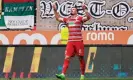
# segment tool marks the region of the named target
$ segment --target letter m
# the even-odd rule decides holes
[[[25,40],[27,44],[34,44],[34,41],[37,40],[41,43],[39,44],[45,45],[43,44],[47,44],[47,41],[45,37],[44,36],[44,35],[37,33],[31,34],[33,35],[29,35],[26,33],[21,33],[17,35],[14,39],[13,44],[16,45],[21,44],[21,41],[24,40]]]

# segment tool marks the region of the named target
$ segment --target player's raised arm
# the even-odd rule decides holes
[[[61,17],[60,16],[58,12],[57,13],[57,8],[54,2],[53,4],[53,8],[56,20],[62,22],[63,22],[63,18]]]
[[[83,17],[82,21],[85,22],[89,20],[90,20],[91,17],[89,13],[88,12],[87,8],[86,7],[84,3],[82,6],[85,13],[85,17]]]

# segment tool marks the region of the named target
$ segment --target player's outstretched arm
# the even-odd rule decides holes
[[[53,7],[53,8],[56,20],[62,22],[63,22],[63,18],[61,17],[60,16],[58,12],[57,13],[57,8],[54,2]]]
[[[90,14],[89,14],[87,9],[86,8],[85,4],[82,5],[82,6],[85,13],[85,17],[83,17],[82,21],[85,22],[89,20],[90,20],[91,17]]]

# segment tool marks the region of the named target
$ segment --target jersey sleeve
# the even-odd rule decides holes
[[[63,18],[63,22],[67,23],[65,22],[67,22],[67,18]]]

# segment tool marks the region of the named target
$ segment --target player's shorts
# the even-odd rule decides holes
[[[84,56],[84,46],[83,41],[68,41],[65,53],[65,57],[66,56],[74,57],[75,55],[80,56]]]

